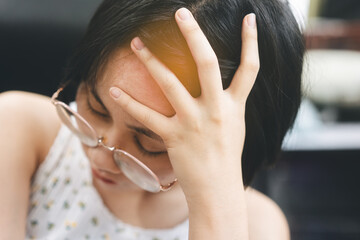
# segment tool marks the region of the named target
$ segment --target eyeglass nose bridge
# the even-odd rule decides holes
[[[104,137],[99,137],[98,140],[98,147],[99,145],[112,152],[116,149],[115,147],[111,147],[107,146],[104,142]]]

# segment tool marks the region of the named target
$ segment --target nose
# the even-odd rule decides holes
[[[118,167],[114,161],[113,156],[113,152],[107,149],[100,146],[97,148],[91,149],[92,151],[91,156],[91,160],[93,167],[102,172],[113,174],[117,174],[121,173],[121,171]]]

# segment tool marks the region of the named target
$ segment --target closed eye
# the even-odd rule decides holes
[[[110,117],[108,113],[104,113],[97,110],[92,107],[90,102],[89,99],[90,98],[87,98],[87,102],[88,110],[89,110],[93,113],[103,118],[107,119],[111,118]]]
[[[133,138],[136,145],[139,150],[142,154],[146,156],[155,157],[163,154],[167,154],[167,151],[150,151],[144,148],[144,147],[140,142],[137,136],[135,135],[134,134]]]

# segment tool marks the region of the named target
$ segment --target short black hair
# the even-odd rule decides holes
[[[82,82],[95,89],[97,78],[110,55],[116,48],[129,46],[132,37],[139,36],[151,51],[178,76],[181,81],[187,89],[190,81],[198,81],[196,66],[185,41],[175,21],[174,14],[179,8],[185,7],[191,11],[208,39],[218,58],[224,89],[228,87],[234,74],[240,63],[241,49],[241,32],[243,18],[250,13],[256,13],[258,34],[260,69],[254,86],[247,100],[245,117],[246,123],[246,136],[242,159],[244,185],[248,186],[256,173],[261,167],[273,165],[279,155],[285,134],[294,122],[301,100],[301,79],[304,51],[304,39],[300,29],[288,5],[280,0],[130,0],[105,0],[98,8],[89,25],[83,39],[69,62],[64,80],[77,86]],[[200,93],[190,92],[194,96]]]

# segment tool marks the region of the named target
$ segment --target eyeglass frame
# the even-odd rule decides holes
[[[56,107],[56,105],[60,105],[72,114],[80,119],[92,132],[97,139],[97,143],[95,146],[91,146],[83,142],[79,136],[75,133],[73,129],[70,129],[72,133],[78,137],[81,142],[87,146],[92,148],[96,148],[100,146],[112,152],[118,151],[123,154],[127,156],[131,159],[148,173],[158,182],[159,186],[159,190],[153,193],[160,192],[164,192],[170,190],[177,181],[177,177],[173,181],[166,185],[162,185],[158,177],[153,171],[137,158],[129,153],[125,151],[114,146],[107,146],[104,142],[105,137],[99,136],[95,130],[85,118],[81,116],[78,112],[73,110],[69,105],[57,99],[60,93],[65,88],[61,87],[52,95],[51,99],[51,103]],[[112,158],[115,164],[119,169],[123,171],[118,165],[113,154]],[[141,188],[140,186],[133,181],[127,177],[131,181],[136,185]],[[64,122],[60,116],[59,117],[62,122],[69,128]],[[144,189],[148,191],[150,190]],[[152,192],[154,191],[149,191]]]

